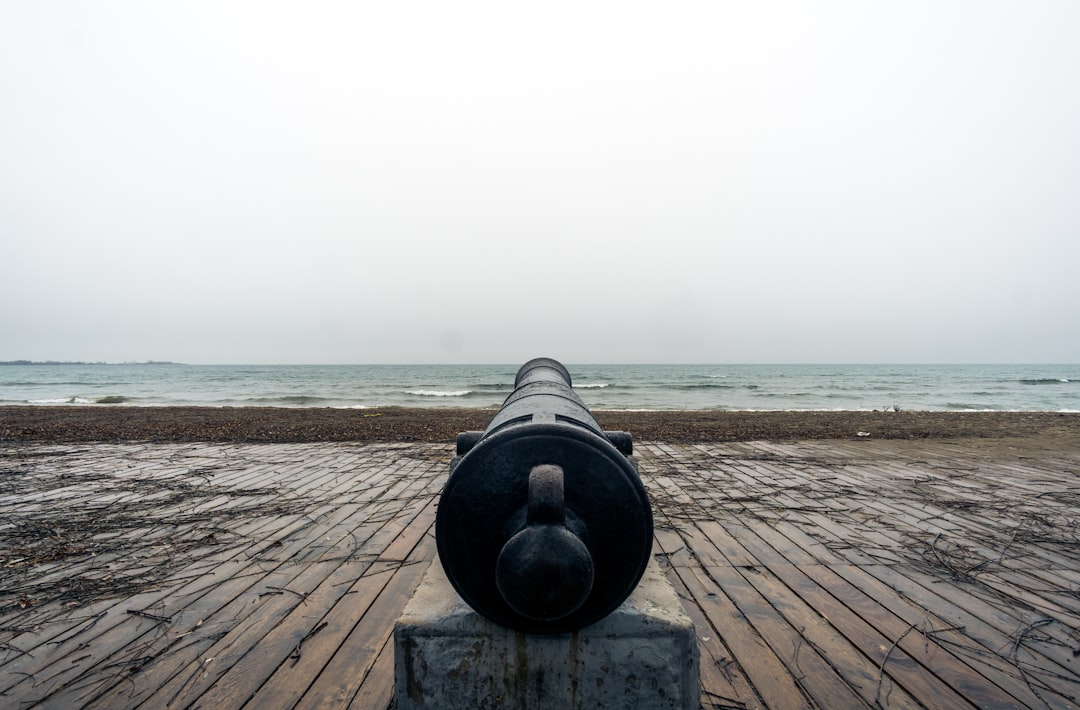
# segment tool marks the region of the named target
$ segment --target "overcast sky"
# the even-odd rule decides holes
[[[579,362],[1078,362],[1080,346],[1080,1],[878,2],[197,2],[0,0],[0,359],[169,360],[198,363],[520,362],[539,354]]]

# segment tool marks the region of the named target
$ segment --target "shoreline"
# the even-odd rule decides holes
[[[258,407],[163,406],[159,407],[82,405],[59,406],[7,405],[0,407],[0,444],[96,442],[195,442],[305,443],[327,441],[385,442],[396,441],[453,442],[460,431],[484,430],[496,409],[388,407],[365,409]],[[842,411],[593,410],[594,417],[605,430],[629,431],[636,440],[682,442],[823,439],[857,439],[1042,438],[1080,442],[1080,413],[1012,411]]]

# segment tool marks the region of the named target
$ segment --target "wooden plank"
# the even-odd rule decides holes
[[[906,645],[901,645],[906,628],[896,630],[893,624],[882,624],[882,610],[862,608],[856,614],[851,604],[862,607],[852,592],[837,581],[821,578],[828,568],[818,565],[799,566],[777,562],[775,557],[761,554],[760,549],[754,549],[755,554],[778,578],[804,601],[832,624],[835,628],[897,684],[926,706],[964,707],[970,704],[961,694],[938,678],[937,674],[915,658],[925,655],[918,651],[912,656]],[[864,615],[870,617],[874,623],[865,620]],[[880,625],[888,626],[883,630],[879,630]]]
[[[392,710],[394,698],[394,643],[392,634],[387,639],[355,695],[348,706],[349,710]]]
[[[383,593],[395,573],[405,565],[419,565],[426,569],[431,557],[430,540],[425,548],[420,546],[422,539],[430,534],[434,519],[435,505],[433,500],[380,555],[379,561],[361,578],[336,599],[334,605],[320,617],[311,610],[304,610],[309,623],[292,632],[293,637],[309,626],[300,638],[291,638],[291,643],[297,644],[309,634],[309,638],[303,640],[302,655],[286,663],[284,658],[271,657],[257,665],[259,659],[252,655],[248,669],[234,669],[248,682],[266,678],[251,697],[255,707],[263,707],[268,705],[291,706],[309,690],[307,683],[317,678],[379,594]],[[263,649],[274,648],[275,644],[263,643]],[[389,622],[392,627],[396,615]]]
[[[392,634],[394,623],[421,580],[426,564],[402,565],[393,573],[393,577],[371,605],[313,684],[297,703],[296,708],[346,708],[357,693],[378,659],[379,653]],[[434,556],[434,539],[425,536],[421,541],[421,549],[426,556]]]
[[[888,599],[885,587],[911,603],[903,605],[889,605],[909,623],[926,626],[936,639],[947,644],[970,665],[1002,686],[1019,700],[1031,707],[1073,708],[1080,697],[1080,679],[1069,665],[1074,658],[1070,649],[1059,643],[1044,643],[1041,635],[1019,638],[1021,629],[1032,628],[1030,624],[1015,624],[1016,633],[1007,633],[986,622],[972,611],[977,610],[990,615],[995,610],[964,591],[937,584],[938,595],[932,588],[936,585],[922,586],[906,576],[911,570],[888,566],[872,566],[863,568],[843,567],[833,569],[870,593]],[[1015,647],[1018,652],[1013,659],[1011,650]],[[873,582],[860,575],[873,576]],[[858,578],[847,576],[859,572]]]
[[[1044,615],[1012,595],[1008,587],[984,584],[989,577],[982,572],[974,573],[966,580],[958,579],[942,566],[939,574],[932,576],[916,570],[932,571],[930,565],[919,561],[915,556],[908,554],[909,561],[903,567],[909,576],[917,575],[926,590],[939,590],[944,586],[953,586],[953,595],[969,598],[968,604],[977,609],[993,609],[986,617],[988,621],[996,621],[1002,629],[1008,626],[1019,628]],[[824,550],[835,549],[831,544],[838,545],[853,537],[841,527],[834,527],[811,518],[810,522],[818,523],[811,534],[793,521],[777,525],[792,525],[793,529],[788,533],[788,537],[796,537],[801,534],[813,535],[818,543],[815,555],[824,556]],[[874,566],[875,560],[860,549],[848,549],[843,553],[851,562],[860,566]],[[1072,587],[1067,583],[1057,587],[1066,595]],[[1059,640],[1064,644],[1068,644],[1068,638],[1059,635]],[[899,550],[902,541],[898,540],[894,543]],[[1057,630],[1049,629],[1052,634]],[[840,570],[845,567],[833,567]]]
[[[1028,590],[1044,586],[1037,581],[1047,578],[1042,571],[1036,572],[1030,569],[1030,565],[1025,565],[1022,574],[1033,578],[1029,582],[1013,573],[1003,573],[996,578],[998,592],[1016,598],[1018,603],[1032,605],[1047,613],[1060,615],[1075,611],[1076,607],[1067,585],[1049,590],[1044,594],[1033,594]],[[906,551],[910,546],[910,540],[905,540],[899,528],[887,520],[879,519],[880,525],[878,531],[860,533],[864,542],[857,549],[849,547],[845,554],[850,561],[857,563],[871,563],[878,560],[868,560],[863,553],[869,551],[869,546],[865,542],[871,539],[878,543],[876,557],[901,561],[901,557],[892,556],[883,547],[891,546],[898,551]],[[822,516],[807,512],[804,516],[808,522],[816,524],[819,531],[831,531],[836,544],[848,544],[854,539],[851,531]],[[906,505],[899,501],[873,500],[868,504],[882,514],[898,516],[912,529],[918,530],[927,525],[924,519],[917,519],[909,513],[897,512],[896,505]],[[963,522],[966,518],[947,511],[941,517],[957,519],[958,524],[947,528],[929,524],[930,530],[939,534],[948,531],[954,538],[958,535],[965,535]],[[996,551],[969,545],[965,548],[984,555],[983,560],[995,559],[986,555],[997,555]],[[980,573],[983,579],[995,581],[995,572],[989,567]],[[1009,546],[1010,542],[1004,533],[1000,536],[1002,547]],[[982,526],[977,530],[984,534],[991,534],[992,529]],[[891,532],[891,537],[881,534],[880,529]],[[1006,560],[1004,564],[1012,568],[1017,567]],[[1047,598],[1047,594],[1051,595],[1058,594],[1057,598]],[[1024,555],[1025,559],[1031,559],[1031,555]],[[1022,549],[1017,545],[1014,550]]]
[[[262,579],[262,583],[271,583],[278,581],[281,587],[285,587],[289,579],[297,574],[297,571],[292,572],[283,578],[279,573],[272,573],[273,567],[279,567],[289,561],[284,557],[279,562],[275,562],[271,567],[264,570],[257,576]],[[232,574],[232,579],[225,580],[227,585],[232,584],[239,584],[245,588],[249,588],[258,581],[258,577],[248,580],[241,576],[236,576],[235,568],[232,570],[221,570]],[[129,620],[121,614],[120,621],[128,621],[126,633],[130,634],[133,628],[141,635],[153,631],[154,625],[150,624],[145,624],[141,627],[132,625]],[[117,647],[117,652],[124,651],[130,658],[133,653],[141,652],[138,646],[132,646],[132,638],[128,638],[127,642],[121,644]],[[220,626],[221,622],[213,622],[212,619],[209,623],[203,624],[199,630],[204,632],[204,634],[209,635],[216,633],[216,628]],[[293,551],[303,550],[307,540],[298,538],[294,544]],[[260,561],[256,558],[251,558],[249,566],[258,566]],[[310,526],[310,520],[306,527],[302,525],[294,530],[294,532],[303,529],[310,529],[314,531]],[[221,588],[214,589],[214,585],[207,586],[203,585],[205,589],[209,589],[221,593]],[[335,521],[323,517],[323,527]],[[404,477],[399,481],[400,485],[406,485],[407,481]],[[287,554],[290,548],[287,546],[281,550]],[[232,596],[227,594],[225,599],[231,598],[236,595],[233,592]],[[184,600],[189,604],[192,602],[190,597]],[[226,623],[231,626],[235,626],[235,621]],[[108,655],[108,650],[107,648],[100,651]],[[332,508],[328,507],[325,512],[333,512]],[[273,576],[266,576],[276,574],[279,576],[276,580]],[[100,649],[100,639],[95,639],[98,643],[97,645]],[[190,623],[194,623],[196,619],[192,618]],[[309,483],[312,477],[307,477]],[[95,648],[95,654],[99,650]],[[254,598],[254,594],[250,595]]]
[[[146,506],[161,523],[157,530],[138,530],[120,536],[120,540],[137,538],[144,541],[152,539],[154,535],[161,535],[167,527],[176,534],[182,534],[193,526],[177,525],[171,521],[174,515],[192,512],[207,512],[219,507],[228,507],[230,501],[238,499],[230,495],[221,495],[188,510],[176,507],[163,509]],[[53,565],[58,571],[53,577],[43,573],[47,568],[41,565],[36,569],[37,575],[34,579],[36,583],[48,583],[56,577],[69,577],[78,574],[94,565],[100,565],[106,562],[122,559],[122,555],[98,556],[79,565],[74,565],[69,562]],[[67,509],[89,508],[91,513],[100,507],[103,514],[108,514],[108,509],[99,499],[83,500],[73,500],[67,499],[64,505]],[[77,467],[74,475],[78,476],[82,466],[82,461],[74,461]],[[123,495],[121,501],[138,496],[137,492]],[[253,499],[257,502],[270,502],[272,496]],[[123,476],[114,476],[111,471],[108,480],[113,483]],[[191,481],[183,480],[177,482],[182,485],[191,485]],[[252,502],[252,498],[247,498],[247,502]],[[221,488],[214,485],[213,490]]]
[[[872,685],[867,683],[855,688],[823,657],[814,645],[807,643],[802,630],[793,628],[772,604],[783,586],[776,578],[767,578],[763,572],[745,572],[759,578],[756,586],[749,583],[739,569],[728,566],[706,568],[707,577],[724,592],[784,665],[795,681],[817,706],[824,708],[843,708],[870,707],[874,701]],[[916,707],[917,703],[912,702],[902,705],[906,707]],[[700,579],[705,578],[695,570]]]
[[[985,559],[997,559],[1002,551],[1009,545],[1010,535],[1003,525],[997,529],[984,523],[974,521],[972,516],[959,516],[954,511],[926,504],[918,507],[901,499],[869,500],[865,505],[899,522],[894,526],[927,533],[929,538],[937,534],[947,539],[954,536],[965,541],[965,545],[975,554]],[[1075,564],[1075,560],[1047,548],[1034,546],[1028,549],[1028,555],[1022,558],[1026,563],[1067,567]],[[995,538],[1000,541],[1001,548],[990,549],[978,541],[987,538]],[[1040,561],[1032,560],[1032,556]]]
[[[870,658],[883,662],[886,657],[881,655],[891,647],[891,642],[882,637],[859,616],[847,611],[832,594],[827,593],[786,560],[779,565],[774,556],[770,561],[770,570],[805,599],[821,613],[825,615],[857,646]],[[932,699],[954,698],[958,708],[964,704],[963,698],[922,667],[901,648],[897,648],[892,665],[901,672],[894,671],[893,675],[900,675],[899,681],[912,694],[928,700]],[[762,555],[756,550],[752,550],[759,560]]]
[[[376,559],[408,522],[402,521],[395,525],[392,520],[381,524],[363,544],[360,557],[342,566],[332,562],[329,568],[315,562],[296,569],[295,578],[286,584],[262,585],[290,589],[290,593],[276,596],[258,605],[258,615],[253,614],[254,608],[248,605],[244,617],[237,617],[231,609],[245,606],[244,599],[237,598],[217,614],[229,620],[230,627],[227,634],[202,653],[221,661],[215,667],[207,669],[199,679],[184,686],[182,695],[176,699],[186,702],[219,702],[202,700],[202,695],[207,692],[228,697],[247,696],[255,692],[261,683],[291,655],[300,639],[311,632],[320,621],[320,604],[337,603],[349,590],[334,586],[377,572]],[[401,486],[416,486],[428,503],[431,495],[423,491],[430,483],[428,479],[417,476],[392,481],[388,491],[400,490]],[[167,698],[178,691],[180,679],[174,672],[170,680],[155,691],[151,698]],[[309,602],[308,598],[321,588],[324,592]],[[296,623],[289,624],[288,618],[296,618]]]
[[[687,445],[637,443],[642,472],[656,511],[656,550],[700,635],[703,705],[759,707],[787,692],[791,706],[871,705],[880,673],[883,706],[954,703],[956,697],[936,692],[934,682],[969,700],[1008,706],[990,687],[1027,706],[1062,708],[1075,706],[1080,687],[1075,658],[1080,558],[1058,523],[1080,515],[1069,494],[1080,491],[1080,457],[1018,448],[1015,456],[961,442],[834,441],[785,443],[745,442]],[[408,596],[407,586],[392,592],[389,582],[410,571],[409,534],[431,546],[428,532],[386,532],[415,512],[420,490],[432,496],[439,486],[428,461],[420,462],[412,444],[323,446],[91,445],[69,456],[54,446],[35,471],[43,488],[0,498],[0,512],[45,511],[44,504],[94,506],[137,500],[128,486],[153,481],[142,502],[165,501],[164,486],[207,483],[203,470],[223,492],[199,503],[204,510],[235,511],[245,500],[224,492],[265,488],[265,501],[298,494],[319,502],[304,518],[237,521],[228,530],[250,536],[242,556],[219,549],[193,560],[160,590],[73,611],[36,631],[13,635],[0,630],[0,683],[11,690],[5,700],[32,701],[65,682],[72,684],[45,703],[163,706],[194,689],[198,702],[232,706],[255,694],[261,706],[284,706],[295,700],[387,708],[392,685],[391,624]],[[229,654],[216,654],[256,622],[258,593],[274,583],[302,594],[281,607],[281,624],[247,637],[247,650],[227,669]],[[155,553],[128,560],[121,555],[41,566],[42,580],[90,572],[106,558],[125,571],[152,570],[163,558]],[[186,506],[167,502],[157,508],[164,525],[125,534],[148,550],[178,531],[196,533],[197,523],[169,526]],[[993,558],[962,580],[928,563],[920,552],[937,537],[939,552],[965,553],[969,561]],[[178,612],[168,624],[123,613],[154,606],[163,614]],[[289,649],[334,614],[341,618],[305,639],[295,667]],[[14,628],[37,612],[32,609],[0,616]],[[60,477],[76,470],[85,478],[74,485]],[[776,691],[771,673],[782,679],[788,690]],[[753,660],[773,656],[764,673]],[[234,692],[213,696],[232,682],[237,672]],[[33,659],[15,649],[29,641]],[[26,667],[42,671],[32,677],[18,675]],[[349,645],[363,652],[347,661]]]
[[[108,600],[94,604],[84,610],[87,614],[108,613],[102,622],[95,625],[92,633],[67,638],[50,652],[31,657],[25,656],[16,658],[6,663],[1,670],[6,684],[2,691],[10,693],[18,686],[32,683],[42,697],[47,696],[51,689],[59,687],[63,679],[77,674],[78,670],[73,664],[62,664],[63,659],[89,653],[93,659],[91,664],[84,663],[82,667],[103,662],[114,653],[125,651],[129,654],[138,654],[141,648],[135,644],[141,638],[158,630],[157,624],[139,623],[140,619],[129,614],[142,610],[154,609],[161,616],[167,616],[162,602],[172,594],[178,594],[187,588],[205,584],[205,575],[200,575],[200,579],[189,581],[182,580],[175,585],[135,595],[118,601]],[[245,586],[254,583],[241,574],[242,570],[227,564],[241,557],[243,551],[235,549],[227,552],[219,561],[222,565],[208,574],[217,575],[226,583],[231,579]],[[241,565],[245,570],[257,566],[254,562]],[[300,521],[292,520],[290,526],[300,526]],[[48,649],[42,641],[40,648]]]
[[[950,684],[969,699],[979,699],[988,706],[1009,707],[1009,699],[1002,697],[1003,693],[1028,705],[1041,704],[1026,685],[1008,673],[1008,665],[986,663],[986,648],[979,654],[984,662],[972,667],[968,653],[962,653],[962,649],[971,649],[977,646],[946,619],[935,616],[920,596],[917,603],[900,596],[894,589],[881,583],[861,566],[845,565],[831,565],[827,568],[822,567],[806,568],[806,574],[831,590],[843,590],[838,598],[845,601],[858,599],[852,608],[869,622],[880,628],[885,635],[904,633],[910,628],[923,637],[922,656],[912,650],[912,655],[945,679],[951,679]],[[781,533],[795,531],[783,527],[776,529],[761,527],[754,530],[762,541],[775,549],[785,549],[795,541]],[[930,652],[931,643],[949,651],[945,654]],[[828,581],[843,579],[848,584],[834,587]],[[898,646],[911,652],[906,640]],[[823,583],[821,578],[834,574]],[[900,623],[908,625],[902,632]]]
[[[791,674],[724,591],[716,586],[704,571],[694,567],[674,569],[686,588],[698,601],[711,629],[722,638],[726,647],[731,651],[741,673],[747,677],[764,705],[769,708],[804,708],[810,702]]]
[[[725,645],[722,635],[710,622],[698,602],[686,587],[678,573],[672,568],[666,573],[680,599],[686,612],[694,625],[698,644],[702,707],[765,707],[749,680],[735,661],[731,650]]]
[[[822,615],[788,587],[769,568],[769,561],[753,557],[755,565],[726,571],[711,569],[710,574],[723,589],[731,590],[747,584],[753,587],[783,619],[789,635],[784,641],[771,644],[776,649],[787,644],[794,648],[795,674],[801,683],[827,683],[851,687],[860,697],[861,702],[871,706],[877,703],[882,693],[881,683],[890,700],[890,707],[916,707],[920,704],[901,687],[894,687],[889,678],[881,674],[879,666],[862,653]],[[819,667],[811,672],[801,660],[803,645],[821,656],[829,671]],[[727,547],[741,547],[747,556],[752,555],[722,526],[715,534],[729,536]],[[860,704],[850,699],[841,706],[831,699],[821,703],[823,707],[846,707]],[[748,618],[756,619],[761,612],[750,613],[749,607],[740,606]],[[743,532],[738,539],[753,535],[745,526],[735,526]],[[813,696],[825,698],[824,693],[820,691]],[[771,564],[785,564],[774,559]],[[742,580],[732,578],[736,572]],[[781,625],[779,634],[786,633]]]
[[[1032,593],[1025,589],[1025,581],[995,576],[994,564],[978,572],[978,584],[984,586],[988,592],[1010,600],[1009,608],[1024,608],[1039,609],[1042,613],[1065,614],[1065,623],[1072,623],[1069,618],[1072,601],[1070,596],[1071,586],[1066,584],[1059,587],[1064,599],[1056,601]],[[826,537],[835,545],[846,545],[856,537],[849,530],[826,519],[812,515],[804,515],[804,521],[815,530],[812,535]],[[918,565],[919,561],[910,549],[911,541],[905,539],[903,535],[882,524],[872,537],[878,545],[890,545],[898,551],[906,551],[898,558]],[[874,564],[884,559],[884,555],[871,555],[860,547],[849,546],[844,551],[844,557],[854,564]],[[825,550],[836,550],[835,546],[817,546],[814,552],[825,562],[836,562],[825,555]],[[936,584],[949,583],[948,577],[953,573],[942,565],[942,575],[935,579]],[[1016,544],[1017,554],[1024,554],[1024,546]],[[970,582],[976,582],[974,572]],[[877,508],[881,509],[883,505],[878,503]]]
[[[714,628],[702,609],[701,603],[687,588],[675,567],[685,568],[690,560],[686,547],[677,533],[673,530],[668,533],[658,535],[657,542],[661,549],[660,565],[676,592],[684,609],[694,625],[700,656],[700,677],[703,707],[761,707],[761,701],[749,681],[735,662],[731,651],[724,643],[721,634]],[[679,557],[678,551],[682,551],[686,562],[676,565],[671,562]]]

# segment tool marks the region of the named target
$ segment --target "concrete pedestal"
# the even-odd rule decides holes
[[[669,582],[652,559],[639,586],[617,610],[596,624],[571,634],[537,635],[519,633],[490,622],[467,606],[451,587],[437,558],[395,626],[395,689],[397,710],[416,708],[572,708],[624,707],[645,710],[655,708],[698,708],[700,702],[698,649],[694,629]]]

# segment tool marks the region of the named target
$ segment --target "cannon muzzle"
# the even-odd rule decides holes
[[[523,365],[516,376],[515,387],[484,432],[464,432],[458,436],[457,452],[437,510],[436,535],[439,557],[450,582],[465,601],[479,613],[500,624],[523,632],[558,633],[580,629],[606,616],[627,598],[639,581],[651,554],[653,531],[651,507],[632,456],[632,437],[624,432],[604,432],[572,388],[570,373],[556,360],[538,358]]]

